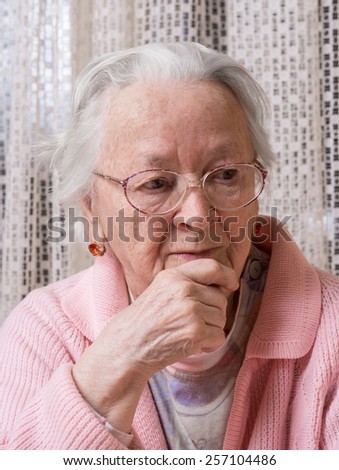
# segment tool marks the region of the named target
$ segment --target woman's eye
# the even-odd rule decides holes
[[[160,189],[164,189],[169,186],[169,182],[165,179],[161,178],[157,178],[149,181],[143,185],[146,189],[154,189],[152,190]]]
[[[229,180],[235,177],[236,175],[236,170],[224,170],[221,175],[222,179]]]
[[[219,181],[230,181],[235,179],[237,175],[237,170],[235,169],[224,169],[226,170],[221,170],[214,173],[212,177],[214,180]]]

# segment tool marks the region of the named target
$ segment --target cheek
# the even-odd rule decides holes
[[[251,242],[253,232],[253,228],[257,218],[258,210],[258,206],[256,202],[238,211],[234,214],[230,213],[226,214],[224,213],[222,217],[223,219],[223,229],[225,233],[227,233],[231,242],[237,242],[238,244]]]
[[[152,282],[154,278],[164,267],[164,261],[162,255],[163,239],[161,228],[157,224],[151,225],[146,217],[136,211],[126,209],[120,212],[118,216],[114,218],[114,223],[111,229],[112,235],[109,240],[110,247],[120,261],[126,277],[127,283],[137,296]]]
[[[113,252],[120,262],[128,284],[133,291],[135,295],[139,295],[152,281],[158,272],[162,269],[161,244],[158,240],[161,239],[161,234],[154,232],[152,238],[152,229],[150,234],[149,224],[146,217],[129,206],[124,199],[117,197],[113,197],[102,192],[99,197],[95,200],[95,213],[99,220],[100,232],[109,244]]]
[[[162,245],[168,239],[168,223],[163,219],[154,217],[150,218],[136,210],[126,208],[120,210],[118,215],[113,218],[113,223],[110,228],[112,235],[111,240],[120,243],[122,242],[128,245],[128,249],[132,252],[139,253],[147,252],[150,256],[154,252],[154,256],[158,253]]]

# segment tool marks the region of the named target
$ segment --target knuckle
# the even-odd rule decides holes
[[[218,304],[219,309],[223,315],[226,313],[228,302],[227,300],[223,295],[220,300],[219,306]]]
[[[196,300],[191,297],[187,297],[183,303],[182,304],[184,314],[188,317],[190,324],[199,323],[201,323],[202,319],[201,314],[201,306]]]
[[[209,265],[211,270],[214,271],[219,271],[221,267],[220,268],[220,263],[214,259],[209,259]]]
[[[200,341],[203,336],[204,330],[205,325],[200,321],[196,321],[191,323],[189,328],[188,331],[188,339],[195,343],[198,341]]]
[[[192,283],[187,281],[183,281],[182,283],[181,281],[178,291],[178,293],[180,297],[185,297],[189,298],[193,295],[193,291],[194,291]]]

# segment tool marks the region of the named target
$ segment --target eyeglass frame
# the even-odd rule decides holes
[[[261,194],[263,192],[268,174],[268,170],[258,161],[247,163],[232,163],[219,166],[207,172],[197,181],[192,181],[182,174],[169,169],[151,168],[136,172],[123,179],[117,178],[97,172],[93,172],[94,175],[102,177],[108,181],[117,183],[123,186],[125,198],[130,205],[132,207],[143,214],[150,215],[149,213],[134,206],[127,196],[127,189],[128,181],[132,178],[139,174],[151,171],[164,171],[169,172],[185,179],[186,185],[185,191],[184,191],[182,196],[174,207],[169,210],[162,213],[154,213],[154,215],[162,215],[170,213],[179,207],[183,200],[189,188],[196,188],[201,187],[203,193],[208,202],[211,202],[205,193],[204,186],[205,181],[210,174],[217,170],[224,168],[238,166],[249,166],[259,170],[263,178],[261,190],[255,197],[245,204],[235,208],[224,210],[227,211],[237,210],[246,207],[257,199]]]

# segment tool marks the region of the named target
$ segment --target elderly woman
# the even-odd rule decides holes
[[[258,201],[273,157],[265,131],[266,100],[262,91],[246,71],[230,58],[193,43],[153,44],[103,56],[85,68],[76,85],[72,120],[67,133],[52,142],[49,153],[51,166],[59,170],[63,202],[80,202],[89,227],[89,249],[96,258],[94,266],[72,277],[30,293],[9,316],[2,329],[0,340],[1,374],[0,445],[5,449],[326,449],[339,448],[338,349],[338,316],[339,282],[334,276],[311,267],[284,228],[276,220],[258,215]]]

